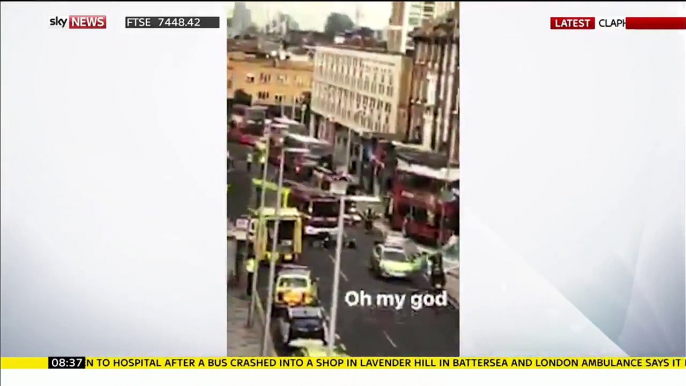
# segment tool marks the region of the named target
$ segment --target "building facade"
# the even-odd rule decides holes
[[[392,2],[392,9],[388,29],[388,39],[387,37],[389,51],[404,53],[409,49],[414,49],[414,40],[408,36],[416,29],[419,28],[435,19],[444,15],[456,7],[457,2]]]
[[[454,161],[459,160],[459,6],[431,25],[424,27],[413,34],[414,43],[412,87],[410,94],[410,117],[405,141],[419,145],[437,152],[447,152]]]
[[[228,81],[227,90],[228,98],[233,98],[236,92],[240,90],[252,96],[252,104],[289,107],[289,112],[293,107],[300,108],[305,101],[305,94],[310,92],[312,85],[313,65],[311,61],[282,61],[260,58],[240,52],[228,52],[227,77]]]
[[[351,162],[348,166],[349,172],[361,174],[366,150],[373,138],[382,137],[394,137],[400,139],[407,130],[412,60],[404,55],[389,53],[384,51],[343,46],[317,47],[314,57],[314,75],[311,109],[314,117],[310,122],[310,129],[312,134],[329,141],[335,146],[337,163],[349,158]],[[346,155],[348,135],[351,135],[351,147],[349,157]]]

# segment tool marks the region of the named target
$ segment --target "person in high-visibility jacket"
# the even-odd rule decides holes
[[[259,154],[259,162],[262,166],[263,168],[266,163],[266,156],[265,151],[260,151]]]
[[[247,274],[247,282],[246,293],[248,297],[252,296],[252,287],[254,275],[256,267],[256,261],[254,257],[255,256],[249,256],[245,263],[245,267]]]
[[[253,162],[253,156],[252,152],[249,152],[247,155],[246,164],[246,168],[248,173],[252,172],[251,171],[251,166]]]

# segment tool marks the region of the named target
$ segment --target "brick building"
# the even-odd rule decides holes
[[[416,31],[412,35],[415,47],[413,55],[413,77],[410,95],[410,117],[405,140],[435,151],[449,154],[452,160],[459,160],[459,5],[442,17]]]
[[[252,96],[253,104],[273,106],[285,106],[289,112],[292,107],[300,107],[305,102],[306,94],[310,92],[312,86],[313,64],[309,61],[301,61],[279,60],[260,58],[240,52],[228,52],[227,77],[228,81],[227,90],[228,98],[233,98],[236,91],[240,90]]]

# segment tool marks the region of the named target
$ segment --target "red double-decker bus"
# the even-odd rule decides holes
[[[459,168],[446,166],[442,168],[418,164],[410,164],[400,160],[395,167],[390,206],[391,210],[391,227],[395,230],[402,230],[406,236],[427,244],[445,244],[452,235],[459,235]]]
[[[266,107],[262,106],[257,106],[235,105],[232,110],[231,119],[229,123],[228,140],[246,145],[253,146],[258,140],[264,136],[266,117]]]

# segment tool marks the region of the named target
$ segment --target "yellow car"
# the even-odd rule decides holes
[[[317,280],[313,278],[309,269],[305,266],[289,264],[283,264],[275,280],[275,284],[274,299],[273,303],[275,310],[282,309],[286,307],[307,306],[315,306],[318,302]]]
[[[328,347],[320,341],[316,340],[300,341],[291,353],[292,356],[305,357],[328,357],[332,356],[337,357],[350,357],[341,347],[335,347],[334,350],[333,355],[330,355],[329,352]]]

